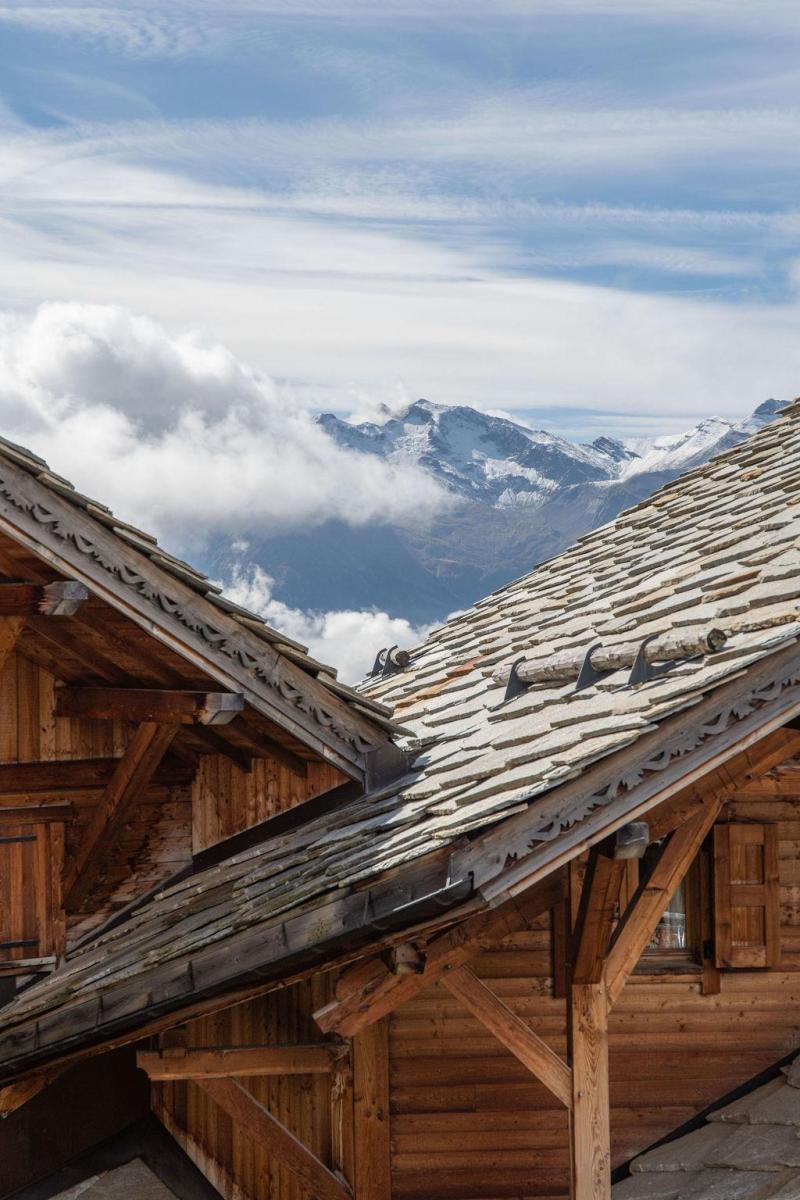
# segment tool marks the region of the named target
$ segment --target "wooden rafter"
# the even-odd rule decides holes
[[[233,1079],[198,1079],[193,1082],[206,1093],[221,1109],[227,1113],[242,1132],[273,1154],[316,1200],[352,1200],[353,1193],[348,1185],[331,1171],[293,1134],[240,1084]]]
[[[569,1109],[572,1105],[572,1072],[562,1059],[466,965],[442,975],[442,984],[533,1074]]]
[[[30,583],[0,583],[0,617],[57,616],[72,616],[88,598],[89,593],[85,586],[75,581],[67,580],[44,584]]]
[[[368,715],[356,710],[343,698],[241,622],[197,592],[195,577],[186,582],[113,532],[15,463],[4,461],[6,490],[22,502],[5,506],[0,518],[0,526],[6,535],[48,561],[50,568],[83,583],[99,601],[104,601],[200,671],[212,675],[224,689],[243,693],[256,708],[267,711],[277,724],[357,780],[363,781],[368,750],[389,740]]]
[[[12,1083],[0,1088],[0,1119],[7,1117],[41,1092],[63,1073],[63,1067],[41,1072],[24,1080]]]
[[[145,722],[138,727],[125,753],[121,758],[77,849],[64,881],[64,904],[67,909],[76,909],[85,897],[92,884],[96,867],[102,860],[120,825],[132,807],[142,796],[151,782],[162,759],[178,730],[178,726]]]
[[[61,716],[185,725],[226,725],[244,709],[244,698],[238,693],[126,688],[78,687],[63,687],[56,690],[56,715]]]
[[[21,823],[60,822],[72,820],[75,816],[75,810],[72,804],[66,803],[33,803],[28,805],[0,806],[0,825],[17,824]]]
[[[393,974],[380,958],[366,960],[344,975],[337,990],[337,999],[315,1013],[314,1018],[322,1032],[351,1036],[389,1014],[399,1005],[411,999],[448,971],[469,961],[488,941],[524,929],[529,922],[551,908],[563,898],[564,884],[562,877],[550,877],[534,887],[523,897],[492,911],[479,913],[429,943],[426,949],[424,970],[418,974]]]
[[[342,1043],[319,1043],[304,1045],[192,1048],[179,1052],[140,1051],[137,1055],[137,1066],[146,1072],[151,1080],[166,1081],[186,1079],[244,1077],[331,1073],[340,1059],[347,1056],[347,1046]]]

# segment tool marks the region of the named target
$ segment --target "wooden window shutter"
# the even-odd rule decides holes
[[[731,823],[714,826],[714,875],[715,963],[720,968],[764,968],[778,965],[780,953],[779,936],[779,895],[778,836],[776,825],[751,823]]]
[[[0,968],[58,955],[63,949],[63,919],[60,892],[63,857],[63,823],[39,823],[23,825],[0,825]]]

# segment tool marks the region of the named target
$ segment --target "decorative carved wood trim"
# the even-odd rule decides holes
[[[795,645],[750,669],[749,678],[739,678],[711,692],[703,701],[675,716],[620,754],[613,755],[586,771],[580,778],[537,799],[526,812],[513,816],[468,848],[453,854],[450,871],[454,876],[472,871],[481,894],[490,901],[519,892],[624,820],[637,819],[668,796],[759,739],[800,712],[800,649]]]
[[[353,764],[363,771],[363,754],[388,740],[387,735],[276,650],[221,611],[210,612],[211,603],[182,581],[167,576],[167,572],[133,547],[122,546],[119,539],[26,472],[5,460],[0,467],[0,526],[4,526],[11,537],[37,552],[40,545],[46,545],[80,574],[85,566],[86,577],[116,598],[124,597],[129,614],[152,629],[177,634],[181,645],[188,651],[196,639],[210,658],[226,665],[233,678],[248,679],[261,703],[272,696],[277,714],[293,719],[293,731],[301,738],[313,730],[335,755],[339,752],[352,770]]]

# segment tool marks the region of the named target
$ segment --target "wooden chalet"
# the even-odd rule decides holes
[[[295,643],[227,600],[207,580],[13,444],[0,443],[0,1179],[0,1196],[213,1200],[609,1200],[698,1200],[800,1198],[800,1068],[787,1066],[800,1044],[800,401],[772,424],[446,624],[410,655],[385,650],[363,688],[351,690]]]

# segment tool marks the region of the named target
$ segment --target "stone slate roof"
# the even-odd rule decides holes
[[[407,671],[366,683],[370,695],[393,707],[395,721],[413,729],[417,745],[428,746],[417,764],[425,769],[405,793],[406,801],[425,802],[428,816],[439,816],[438,834],[464,832],[507,814],[582,772],[587,766],[632,744],[663,721],[780,647],[796,642],[800,631],[800,401],[795,401],[777,420],[749,440],[668,485],[609,524],[585,536],[570,549],[445,623],[413,655]],[[564,650],[579,656],[594,645],[639,642],[650,635],[699,632],[715,626],[728,638],[721,652],[681,663],[649,684],[628,687],[629,668],[606,676],[594,687],[576,693],[576,677],[539,683],[506,704],[492,673],[522,657],[544,664]]]
[[[800,664],[800,403],[794,402],[779,419],[742,445],[677,481],[554,559],[448,622],[414,653],[408,671],[370,683],[370,693],[395,706],[413,760],[407,777],[164,889],[116,928],[98,935],[54,974],[26,990],[1,1011],[0,1076],[144,1021],[148,1014],[176,1011],[197,995],[215,993],[235,980],[281,978],[293,965],[331,958],[339,936],[357,914],[364,944],[381,929],[418,922],[426,884],[419,876],[433,850],[451,849],[450,858],[437,856],[443,879],[429,888],[442,904],[465,899],[465,888],[484,887],[468,855],[480,851],[494,825],[503,838],[516,821],[525,821],[525,853],[534,859],[587,825],[613,799],[628,812],[643,773],[661,771],[677,738],[679,773],[700,729],[712,736],[773,700],[772,679],[798,684]],[[630,686],[627,669],[607,676],[594,687],[576,693],[574,678],[540,683],[506,704],[492,673],[521,656],[546,661],[557,652],[643,638],[667,630],[705,630],[714,625],[729,635],[723,650],[674,665],[650,682]],[[406,893],[368,882],[395,867]],[[507,878],[505,849],[490,868]],[[753,680],[770,685],[754,701]],[[594,781],[606,771],[601,793]]]
[[[613,1188],[613,1200],[800,1200],[800,1058],[783,1074],[732,1103],[713,1112],[703,1127],[646,1153],[631,1163],[631,1176]]]
[[[128,1163],[90,1178],[54,1196],[52,1200],[130,1200],[134,1197],[138,1200],[174,1200],[176,1194],[164,1184],[150,1169],[141,1158],[135,1158]]]

